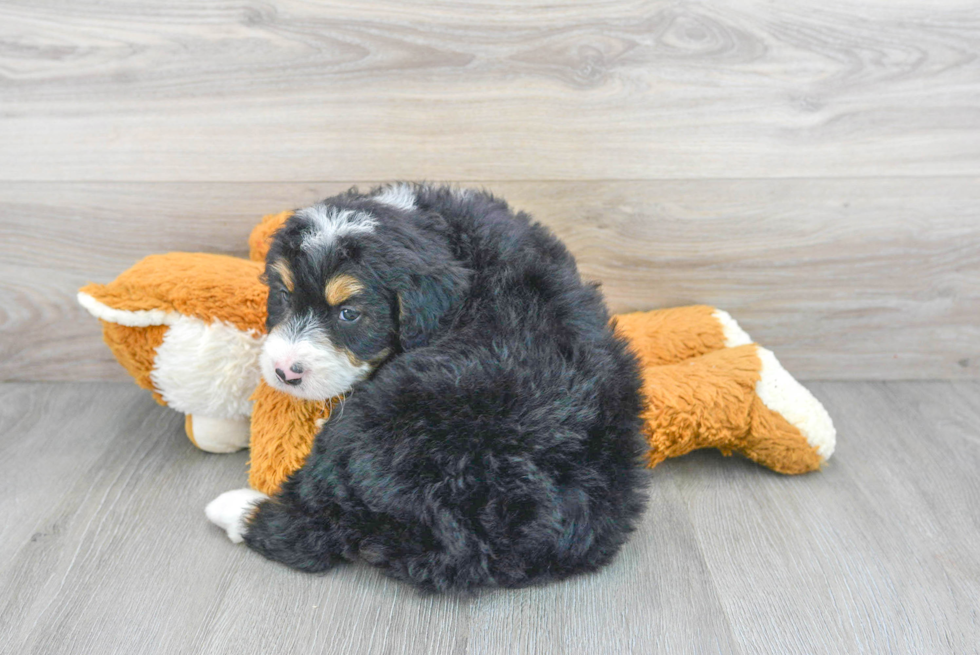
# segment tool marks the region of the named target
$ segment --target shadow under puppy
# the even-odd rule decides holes
[[[389,575],[430,591],[467,590],[482,586],[517,587],[595,570],[610,561],[626,540],[645,503],[638,364],[624,341],[614,334],[599,290],[581,281],[573,257],[547,229],[488,193],[435,186],[400,184],[362,194],[352,190],[295,213],[276,234],[266,262],[269,331],[261,359],[262,375],[273,387],[306,399],[326,399],[348,391],[347,399],[323,427],[304,466],[290,477],[275,498],[247,489],[227,492],[207,506],[208,518],[267,558],[304,571],[322,572],[345,560],[364,559]]]

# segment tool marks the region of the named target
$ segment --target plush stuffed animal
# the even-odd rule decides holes
[[[186,414],[185,430],[196,447],[212,452],[229,452],[251,446],[249,485],[271,496],[291,473],[301,466],[319,428],[342,398],[321,402],[305,401],[272,389],[262,381],[257,360],[264,340],[267,289],[260,279],[271,236],[293,212],[267,215],[250,235],[250,260],[192,252],[148,256],[107,285],[91,284],[79,290],[78,301],[102,323],[104,340],[127,371],[160,402]],[[796,474],[816,470],[833,454],[836,434],[831,419],[820,403],[781,366],[773,353],[755,344],[727,313],[704,305],[618,315],[613,318],[615,329],[630,342],[642,365],[645,431],[650,448],[647,459],[649,467],[699,448],[717,448],[727,455],[736,452],[779,473]]]

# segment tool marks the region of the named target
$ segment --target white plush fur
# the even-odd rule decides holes
[[[244,488],[223,493],[208,504],[205,510],[206,516],[211,522],[225,530],[228,537],[233,543],[242,543],[246,530],[246,522],[255,506],[268,498],[266,494],[248,488]]]
[[[342,210],[319,203],[298,211],[294,215],[308,220],[313,224],[314,228],[304,239],[302,246],[304,250],[308,251],[320,248],[328,248],[340,237],[346,235],[372,232],[377,224],[376,220],[368,214],[351,210]]]
[[[312,322],[294,320],[275,327],[267,338],[261,354],[260,363],[262,375],[271,387],[307,400],[324,400],[346,392],[356,383],[366,378],[372,368],[366,363],[354,365],[345,352],[335,347],[324,332],[312,326]],[[305,370],[302,383],[297,386],[285,385],[274,372],[276,361],[290,361],[300,363]]]
[[[752,339],[747,334],[730,314],[722,310],[716,309],[713,313],[713,317],[720,322],[722,328],[726,347],[735,347],[752,343]]]
[[[240,418],[251,415],[251,402],[249,398],[260,380],[258,365],[264,337],[256,332],[244,332],[229,324],[219,321],[208,324],[194,317],[181,316],[165,334],[162,344],[157,348],[151,381],[169,406],[183,413],[222,419]]]
[[[396,184],[387,187],[372,198],[376,201],[406,211],[410,211],[416,209],[416,196],[414,190],[411,185],[405,184]]]
[[[759,381],[756,386],[756,393],[768,408],[780,414],[799,430],[824,461],[829,459],[834,451],[836,440],[836,431],[829,415],[819,401],[804,387],[785,370],[772,352],[760,346],[757,351],[762,364]]]
[[[191,432],[192,432],[195,444],[204,451],[215,453],[232,453],[247,447],[250,439],[250,418],[242,418],[225,419],[204,416],[190,416]]]
[[[97,318],[108,322],[130,327],[144,327],[162,325],[173,325],[182,315],[177,312],[170,312],[158,309],[148,310],[121,310],[109,307],[88,294],[80,292],[76,295],[78,302],[92,315]]]

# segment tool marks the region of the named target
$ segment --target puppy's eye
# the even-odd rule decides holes
[[[341,321],[348,322],[353,322],[357,320],[360,316],[360,312],[355,309],[348,307],[342,307],[339,313],[339,317]]]
[[[279,298],[282,303],[287,304],[290,298],[290,294],[288,290],[284,288],[279,289]]]

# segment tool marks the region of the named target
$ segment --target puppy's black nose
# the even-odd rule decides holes
[[[302,381],[302,376],[298,375],[295,377],[287,378],[287,373],[280,368],[276,368],[275,372],[278,378],[284,383],[293,386],[299,385]],[[293,373],[300,374],[303,372],[303,367],[295,364],[289,368]]]

